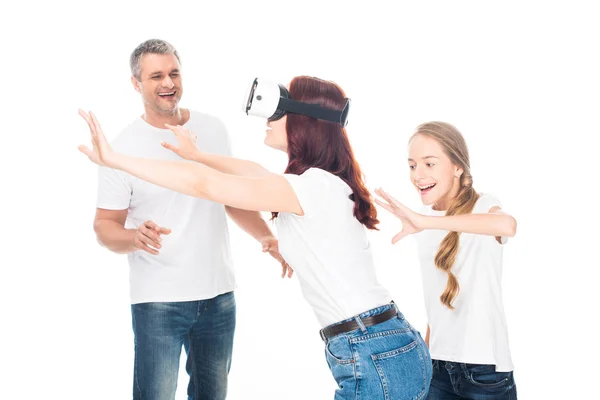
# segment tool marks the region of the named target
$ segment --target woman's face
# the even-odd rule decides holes
[[[437,210],[446,210],[450,201],[456,196],[460,188],[460,176],[464,170],[454,165],[443,149],[440,143],[436,140],[425,135],[417,134],[409,144],[409,157],[408,162],[410,170],[410,179],[420,195],[422,203],[426,205],[434,205]]]
[[[264,142],[268,146],[277,150],[287,152],[287,136],[286,127],[287,115],[282,116],[284,117],[274,121],[268,121],[267,124],[266,136]]]

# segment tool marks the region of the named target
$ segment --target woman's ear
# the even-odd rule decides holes
[[[460,178],[462,175],[464,171],[462,168],[456,167],[455,166],[455,171],[454,175],[456,178]]]

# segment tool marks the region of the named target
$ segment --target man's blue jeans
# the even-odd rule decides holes
[[[233,291],[207,300],[180,302],[141,303],[132,305],[132,322],[135,339],[135,354],[133,396],[133,400],[171,400],[175,398],[181,349],[183,345],[187,355],[186,369],[190,379],[187,392],[189,400],[218,400],[226,398],[228,373],[230,369],[235,326],[236,306]]]

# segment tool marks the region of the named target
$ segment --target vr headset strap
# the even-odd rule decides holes
[[[345,126],[350,100],[348,98],[344,109],[341,111],[333,110],[321,107],[320,105],[300,102],[291,99],[287,99],[282,97],[279,102],[278,108],[282,109],[288,112],[307,116],[340,124],[340,125]]]

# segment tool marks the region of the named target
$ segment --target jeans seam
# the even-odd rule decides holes
[[[141,398],[141,389],[139,384],[139,380],[138,376],[139,376],[138,370],[139,366],[139,355],[137,349],[138,345],[137,334],[136,323],[135,312],[136,311],[132,310],[132,315],[134,334],[134,384]]]
[[[427,376],[425,362],[423,355],[423,351],[424,351],[422,342],[419,343],[418,352],[421,362],[423,381],[423,388],[422,390],[416,398],[418,400],[422,399],[427,390],[427,384],[426,386]]]
[[[194,349],[192,337],[191,332],[188,336],[189,344],[190,342],[189,349],[189,353],[188,357],[189,357],[192,368],[192,375],[190,379],[193,381],[194,387],[194,398],[198,399],[200,398],[199,389],[198,374],[194,356]]]
[[[380,365],[377,363],[375,358],[372,359],[372,360],[382,383],[383,390],[384,394],[384,399],[386,400],[390,400],[388,391],[387,380],[384,375]]]
[[[416,340],[403,347],[397,349],[382,353],[372,355],[373,360],[380,360],[392,357],[398,355],[406,353],[412,350],[417,347],[419,344]]]
[[[356,348],[353,343],[349,343],[353,357],[353,368],[355,384],[355,400],[360,400],[359,381],[359,377],[357,373],[357,369],[359,365],[359,357],[358,352]]]
[[[395,334],[411,332],[410,328],[405,328],[401,329],[398,329],[390,330],[382,332],[379,332],[363,335],[350,338],[350,342],[352,343],[356,343],[371,339],[373,338],[386,336]]]

